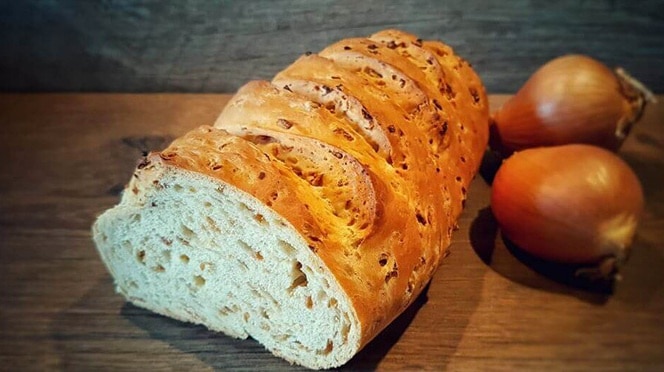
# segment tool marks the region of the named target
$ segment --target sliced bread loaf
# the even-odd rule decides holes
[[[439,42],[425,42],[399,30],[385,30],[365,39],[345,39],[316,54],[303,56],[270,81],[253,81],[238,91],[213,125],[200,127],[175,140],[167,149],[149,154],[138,166],[124,192],[120,204],[101,215],[93,226],[94,239],[102,259],[114,278],[118,292],[137,305],[180,320],[197,323],[237,338],[252,337],[286,360],[314,369],[337,367],[347,362],[411,303],[431,279],[447,249],[470,182],[477,171],[488,136],[488,108],[484,87],[468,63],[456,56],[450,48]]]

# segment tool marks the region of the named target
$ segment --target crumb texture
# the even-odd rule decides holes
[[[138,305],[173,318],[205,325],[209,328],[239,338],[254,337],[272,351],[290,360],[307,359],[316,354],[311,366],[317,368],[336,347],[340,355],[353,353],[359,341],[351,333],[357,325],[351,320],[353,314],[343,293],[323,272],[322,264],[289,223],[249,195],[223,187],[216,181],[193,174],[152,169],[141,173],[141,177],[157,176],[159,189],[147,190],[141,201],[132,196],[100,218],[96,226],[96,239],[104,258],[116,281],[117,291]],[[339,363],[332,358],[326,365]]]

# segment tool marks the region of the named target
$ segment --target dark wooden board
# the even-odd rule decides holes
[[[207,92],[231,93],[250,79],[269,78],[307,51],[317,51],[340,38],[365,36],[383,28],[401,28],[425,38],[441,39],[451,45],[475,66],[491,93],[514,93],[534,70],[549,59],[568,53],[586,53],[612,66],[621,65],[659,93],[664,93],[664,8],[663,0],[534,1],[440,0],[268,0],[234,1],[170,0],[160,1],[92,1],[55,0],[51,1],[0,1],[0,91]]]
[[[269,353],[253,340],[237,340],[160,316],[128,304],[114,292],[112,282],[94,248],[89,230],[95,216],[118,201],[118,194],[143,150],[162,148],[169,140],[200,124],[211,123],[230,96],[222,95],[33,94],[0,96],[0,313],[0,369],[12,371],[37,370],[297,370]],[[456,230],[450,253],[423,296],[348,365],[345,369],[412,370],[467,370],[662,371],[664,364],[664,105],[651,107],[619,153],[633,167],[644,185],[648,209],[638,232],[632,256],[624,271],[624,278],[612,296],[569,287],[537,273],[505,247],[488,208],[489,187],[481,176],[473,182],[467,207]],[[494,108],[506,96],[492,96]]]

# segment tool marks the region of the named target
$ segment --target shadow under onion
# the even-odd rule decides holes
[[[471,246],[480,259],[495,272],[512,281],[520,284],[554,293],[569,294],[593,304],[603,304],[614,291],[614,280],[591,280],[588,276],[578,275],[579,269],[585,269],[589,266],[579,265],[570,265],[551,262],[537,258],[524,251],[508,240],[501,233],[489,206],[478,211],[478,214],[471,224],[470,234]]]

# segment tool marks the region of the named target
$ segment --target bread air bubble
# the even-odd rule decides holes
[[[194,283],[196,286],[197,287],[202,287],[206,284],[206,280],[203,276],[199,275],[196,275],[194,278]]]

